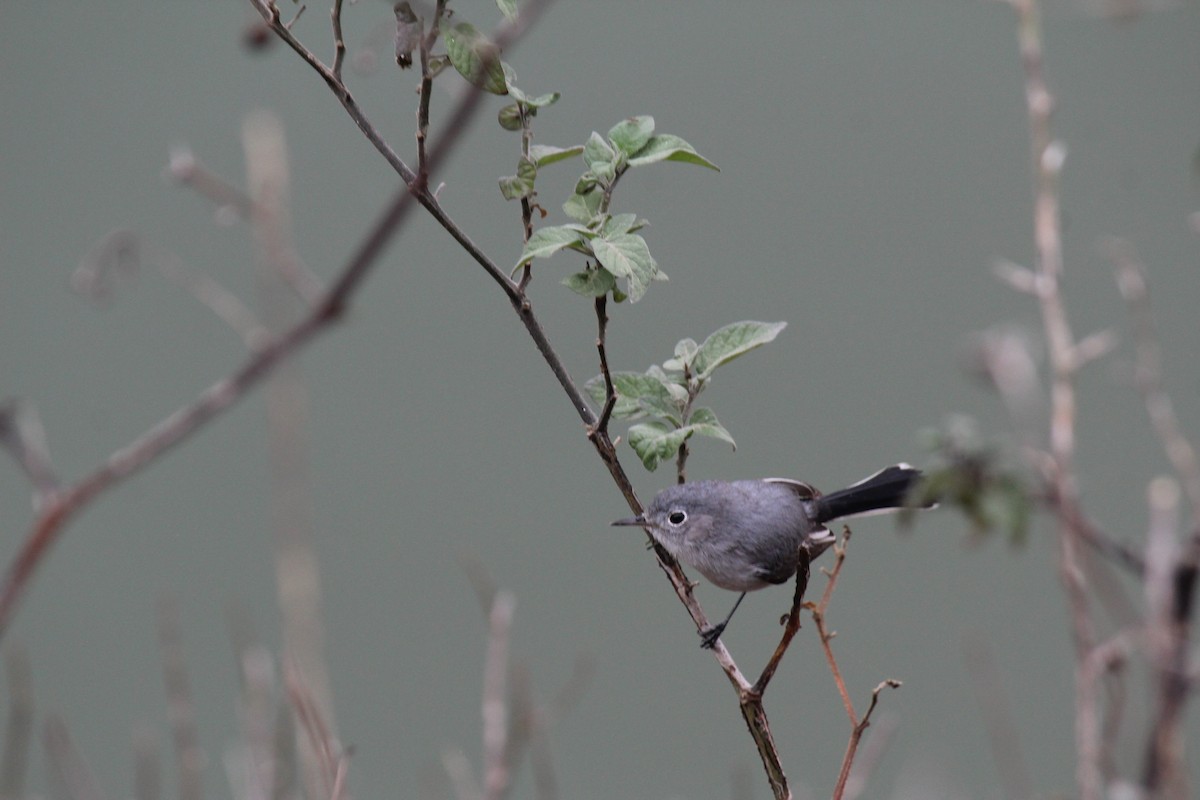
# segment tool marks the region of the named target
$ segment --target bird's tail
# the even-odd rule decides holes
[[[814,501],[816,522],[822,523],[841,518],[896,510],[904,507],[910,490],[922,476],[921,471],[902,463],[884,469],[847,488],[819,497]]]

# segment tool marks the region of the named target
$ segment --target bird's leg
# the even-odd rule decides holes
[[[720,637],[747,593],[743,591],[724,620],[718,625],[709,627],[699,632],[702,640],[701,647],[705,649],[711,649]]]

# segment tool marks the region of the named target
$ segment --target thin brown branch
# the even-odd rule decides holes
[[[321,796],[333,798],[344,782],[342,774],[345,753],[341,751],[318,707],[314,697],[303,677],[295,665],[287,664],[284,670],[284,681],[292,708],[299,723],[319,759],[324,792]]]
[[[878,684],[873,691],[869,706],[859,722],[854,725],[843,760],[838,779],[832,796],[834,800],[843,800],[854,762],[857,749],[864,733],[869,726],[871,717],[878,703],[880,693],[886,688],[896,689],[902,685],[900,681],[889,679]]]
[[[297,359],[288,359],[269,375],[264,386],[270,472],[271,524],[276,566],[276,589],[283,626],[283,648],[303,676],[321,718],[337,735],[334,708],[326,655],[319,566],[314,544],[316,528],[308,453],[308,393]],[[243,144],[247,173],[246,181],[254,211],[251,223],[255,246],[255,282],[262,316],[269,331],[287,331],[300,313],[288,288],[293,259],[289,201],[289,165],[282,123],[272,113],[261,111],[248,115],[243,124]],[[302,772],[310,797],[318,794],[321,765],[303,737],[297,742]]]
[[[1011,800],[1021,800],[1033,796],[1032,783],[1011,713],[1010,707],[993,653],[985,639],[972,636],[963,641],[964,659],[988,736],[993,758],[1004,795]]]
[[[842,542],[834,546],[835,563],[831,570],[821,569],[827,574],[828,579],[820,600],[812,607],[811,611],[825,657],[835,681],[836,686],[852,726],[857,726],[859,721],[832,649],[831,642],[837,633],[828,630],[825,624],[826,613],[835,587],[845,560],[847,546],[851,533],[849,528],[845,526]]]
[[[224,209],[229,209],[240,218],[248,219],[251,213],[252,200],[243,191],[199,162],[189,147],[180,146],[171,149],[168,159],[167,173],[172,179],[189,188],[215,205],[219,213]]]
[[[605,401],[597,420],[589,431],[589,437],[593,438],[598,433],[607,433],[609,421],[617,399],[617,394],[612,379],[607,357],[606,344],[606,332],[609,319],[607,315],[607,294],[595,298],[594,305],[597,321],[597,335],[596,344],[601,372],[605,386]]]
[[[885,715],[872,725],[873,733],[865,742],[861,750],[856,756],[844,785],[842,800],[855,800],[863,794],[868,786],[872,775],[886,752],[899,726],[895,715]]]
[[[419,50],[421,77],[417,117],[418,121],[416,136],[418,148],[417,187],[422,191],[428,186],[429,164],[426,149],[426,140],[428,135],[430,107],[434,74],[431,68],[430,59],[433,47],[439,35],[441,21],[445,13],[445,0],[437,0],[433,17],[428,30],[420,39]]]
[[[13,644],[6,648],[4,655],[6,688],[9,707],[4,736],[3,754],[0,758],[0,800],[20,800],[26,796],[25,783],[30,745],[33,737],[34,714],[32,672],[28,654],[22,645]]]
[[[60,789],[58,793],[52,792],[52,796],[64,797],[68,800],[103,800],[104,796],[99,787],[94,774],[75,747],[64,720],[59,715],[52,715],[46,720],[43,738],[43,743],[52,778]]]
[[[0,446],[9,451],[34,488],[34,509],[44,506],[59,488],[59,481],[53,470],[44,428],[36,409],[33,405],[18,398],[11,398],[0,402]]]
[[[484,664],[484,677],[482,699],[483,765],[483,785],[485,800],[499,800],[506,795],[512,779],[512,764],[508,761],[509,709],[506,695],[509,681],[508,656],[511,627],[515,604],[512,594],[502,590],[496,594],[489,615],[489,630],[487,651]]]
[[[1200,465],[1195,448],[1184,432],[1165,386],[1163,360],[1146,279],[1146,270],[1129,242],[1111,238],[1105,248],[1114,265],[1118,286],[1128,306],[1136,352],[1135,381],[1161,445],[1182,485],[1192,510],[1192,528],[1200,532]]]
[[[169,595],[163,595],[158,602],[158,629],[168,713],[178,772],[178,797],[182,800],[203,800],[202,778],[205,760],[196,723],[196,715],[183,648],[178,608],[175,599]]]
[[[1084,698],[1077,724],[1081,734],[1077,761],[1077,772],[1086,776],[1087,785],[1104,785],[1106,773],[1111,771],[1112,752],[1115,742],[1116,731],[1110,724],[1118,715],[1118,708],[1110,703],[1108,718],[1102,720],[1099,710],[1100,704],[1099,694],[1101,682],[1108,675],[1118,673],[1125,664],[1132,647],[1130,632],[1121,632],[1092,648],[1083,661],[1080,672],[1081,688]]]
[[[795,586],[791,609],[784,619],[784,631],[780,641],[754,685],[751,694],[760,698],[764,693],[790,643],[800,628],[800,619],[805,595],[810,577],[811,555],[807,541],[799,547]]]
[[[342,80],[342,69],[346,52],[346,47],[342,27],[342,12],[343,0],[334,0],[331,12],[331,18],[334,40],[335,52],[331,70],[333,76],[340,84]]]
[[[1152,480],[1148,492],[1149,522],[1145,585],[1147,612],[1147,646],[1156,692],[1142,774],[1142,785],[1148,796],[1158,796],[1180,800],[1189,797],[1184,726],[1184,711],[1190,688],[1187,676],[1189,653],[1188,627],[1176,611],[1175,577],[1178,572],[1182,553],[1179,543],[1179,486],[1172,478],[1162,477]]]
[[[1069,325],[1060,286],[1063,269],[1059,180],[1065,155],[1064,146],[1052,138],[1051,119],[1054,103],[1044,78],[1041,14],[1037,0],[1011,0],[1018,16],[1018,39],[1024,76],[1034,182],[1034,227],[1037,262],[1038,299],[1052,367],[1050,441],[1055,497],[1069,507],[1076,507],[1078,491],[1074,464],[1076,411],[1075,374],[1078,368],[1074,339]],[[1080,533],[1065,514],[1058,515],[1058,573],[1067,598],[1075,655],[1076,749],[1081,753],[1086,743],[1085,720],[1095,716],[1095,708],[1084,708],[1095,699],[1084,692],[1083,666],[1096,638],[1087,596],[1086,580],[1079,556]],[[1084,769],[1082,759],[1077,766],[1076,779],[1081,800],[1099,800],[1103,792],[1093,773]]]
[[[162,781],[159,748],[159,738],[157,733],[151,726],[140,726],[134,730],[133,739],[134,771],[134,800],[162,800]]]
[[[212,384],[195,401],[178,409],[123,448],[112,454],[103,465],[75,484],[59,492],[40,511],[14,557],[9,562],[0,587],[0,637],[4,634],[38,566],[70,520],[96,497],[144,467],[240,400],[282,361],[305,347],[315,336],[339,320],[345,307],[406,219],[413,196],[407,186],[398,193],[355,251],[323,298],[302,320],[277,338],[260,346],[236,371]],[[592,420],[592,412],[574,386],[529,307],[505,275],[471,243],[467,252],[476,253],[492,268],[487,271],[503,285],[531,335],[581,414]],[[262,0],[251,0],[275,33],[289,43],[324,78],[371,139],[391,151],[357,109],[348,93],[279,20],[278,9]],[[440,164],[453,149],[478,105],[479,91],[469,91],[452,112],[444,134],[430,156],[431,163]],[[544,3],[531,3],[515,24],[506,27],[504,38],[511,41],[531,24]],[[419,198],[439,220],[449,221],[431,195],[424,191]],[[622,490],[636,504],[636,499],[627,478]],[[407,172],[406,183],[416,176],[396,157],[396,162]],[[459,243],[470,242],[452,222]],[[615,452],[605,436],[604,441],[612,454],[611,463],[615,463]]]
[[[258,210],[250,195],[199,163],[191,151],[178,149],[171,152],[168,171],[177,180],[218,205],[218,214],[223,209],[229,209],[241,219],[252,224],[264,215],[279,216],[277,209]],[[309,306],[315,306],[324,293],[325,288],[321,280],[307,267],[291,245],[290,238],[284,235],[280,246],[274,250],[276,267],[282,277],[297,295]]]

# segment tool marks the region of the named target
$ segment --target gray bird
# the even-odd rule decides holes
[[[904,463],[884,469],[847,488],[823,496],[806,482],[778,478],[732,481],[705,480],[676,485],[659,492],[641,516],[618,520],[613,525],[642,527],[675,558],[694,568],[720,588],[742,593],[723,622],[701,632],[703,648],[713,647],[747,592],[788,581],[797,571],[800,545],[806,540],[817,547],[814,556],[834,542],[833,534],[824,526],[826,522],[853,516],[900,509],[922,472]]]

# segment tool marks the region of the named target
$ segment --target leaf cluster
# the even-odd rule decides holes
[[[710,385],[715,370],[739,356],[773,340],[786,326],[785,322],[742,321],[727,325],[714,332],[699,344],[689,337],[679,341],[674,350],[674,356],[644,372],[615,372],[610,375],[616,399],[611,412],[614,419],[647,420],[630,426],[627,435],[628,441],[646,468],[652,471],[664,460],[674,457],[694,434],[725,441],[736,448],[735,440],[720,423],[711,408],[695,406],[696,398]],[[608,398],[604,375],[589,380],[585,387],[597,403],[604,404]]]
[[[528,240],[513,272],[537,258],[546,258],[566,249],[577,252],[589,259],[584,269],[563,280],[573,292],[592,299],[610,294],[616,302],[640,300],[652,282],[667,279],[650,252],[646,239],[637,232],[648,223],[633,213],[613,214],[610,209],[613,192],[620,178],[630,169],[664,161],[677,161],[718,169],[678,135],[656,134],[653,116],[635,116],[617,123],[605,136],[593,131],[584,144],[567,147],[531,146],[518,165],[517,184],[507,177],[500,182],[507,198],[516,188],[522,197],[532,197],[538,167],[581,155],[586,167],[562,209],[574,222],[540,228]],[[616,287],[619,279],[624,281],[624,290]]]
[[[937,461],[929,468],[900,518],[901,524],[911,524],[916,510],[936,502],[956,508],[964,514],[977,536],[997,531],[1006,534],[1013,544],[1021,544],[1026,540],[1032,511],[1032,492],[1023,474],[1005,463],[1000,445],[984,438],[973,419],[963,416],[954,416],[942,428],[925,431],[923,436]]]

